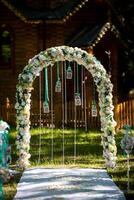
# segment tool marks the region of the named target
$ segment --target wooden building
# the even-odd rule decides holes
[[[28,60],[41,51],[53,46],[67,45],[79,47],[93,53],[101,62],[111,76],[111,80],[114,86],[113,92],[115,108],[117,107],[119,93],[118,92],[118,84],[119,58],[120,51],[123,46],[122,45],[120,37],[120,28],[118,25],[116,17],[113,12],[112,8],[108,3],[108,1],[102,0],[45,0],[47,1],[40,0],[36,1],[32,0],[1,0],[0,3],[0,110],[1,117],[12,123],[15,121],[14,110],[16,86],[19,73],[21,73]],[[37,79],[34,84],[34,91],[32,97],[32,116],[38,115],[39,111],[37,111],[39,103],[39,84]],[[92,78],[89,74],[89,82],[86,86],[89,95],[87,95],[89,102],[92,102],[93,96]],[[90,114],[89,119],[89,129],[92,121],[94,120]],[[94,126],[98,126],[99,122],[99,117],[98,117]],[[117,119],[116,113],[118,109],[115,109],[115,116]],[[59,102],[58,97],[55,101]],[[10,110],[12,106],[13,110]]]

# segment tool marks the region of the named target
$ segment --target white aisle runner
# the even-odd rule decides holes
[[[36,168],[32,168],[34,169],[29,169],[24,172],[18,185],[17,189],[17,193],[14,199],[15,200],[71,200],[125,200],[124,194],[119,189],[112,180],[107,173],[106,170],[100,169],[80,169],[76,168],[70,169],[54,169]]]

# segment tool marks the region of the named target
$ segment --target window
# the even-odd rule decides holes
[[[5,25],[4,25],[0,27],[0,68],[9,68],[11,64],[12,54],[12,35],[10,29]]]

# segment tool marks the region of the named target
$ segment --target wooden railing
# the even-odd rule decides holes
[[[81,106],[76,107],[76,115],[73,113],[75,113],[74,108],[74,103],[72,102],[68,102],[67,105],[67,112],[66,117],[64,121],[65,127],[72,127],[76,126],[78,128],[92,129],[93,128],[100,128],[100,124],[99,109],[96,117],[93,117],[91,113],[91,105],[89,104],[86,108],[82,108]],[[123,128],[123,126],[127,124],[133,126],[134,128],[134,99],[130,99],[130,100],[120,103],[117,106],[116,114],[117,128],[119,129]],[[30,118],[32,127],[36,127],[40,125],[50,127],[52,126],[52,116],[51,112],[48,114],[43,113],[43,111],[41,112],[41,116],[40,116],[38,107],[34,108],[31,109],[31,116]],[[5,105],[0,105],[0,117],[4,120],[11,124],[15,125],[16,118],[15,115],[15,110],[14,105],[7,101]],[[57,118],[60,122],[59,127],[63,126],[62,125],[62,115],[57,117],[58,114],[56,114],[53,110],[53,125],[57,127]],[[75,120],[76,118],[76,122],[75,124]]]
[[[100,127],[100,123],[99,110],[96,112],[98,112],[96,117],[92,117],[91,114],[91,104],[89,107],[83,108],[81,106],[77,106],[76,109],[76,115],[75,113],[74,106],[74,102],[68,102],[67,105],[67,109],[65,113],[64,119],[63,118],[62,115],[62,107],[58,105],[57,106],[59,109],[57,113],[56,114],[54,110],[53,113],[53,115],[52,117],[51,111],[47,114],[43,114],[45,113],[41,112],[41,116],[40,117],[39,110],[40,109],[33,107],[34,112],[31,112],[31,125],[34,126],[39,126],[40,124],[43,126],[51,127],[52,125],[52,118],[53,116],[53,121],[53,125],[57,127],[62,127],[63,123],[63,120],[64,120],[64,125],[65,127],[69,127],[72,128],[76,126],[78,128],[86,128],[84,129],[98,128]],[[41,122],[40,120],[41,117]]]
[[[131,100],[125,101],[123,102],[118,104],[117,107],[117,128],[119,129],[123,128],[123,126],[127,124],[133,126],[134,128],[134,99],[129,99]]]

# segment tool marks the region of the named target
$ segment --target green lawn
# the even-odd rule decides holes
[[[40,165],[48,167],[74,167],[105,168],[105,164],[104,160],[102,156],[102,151],[103,149],[101,145],[101,133],[96,131],[90,131],[86,133],[84,130],[77,130],[76,132],[73,130],[64,130],[64,164],[63,161],[63,130],[59,129],[54,129],[53,132],[49,129],[32,129],[31,132],[31,143],[30,147],[31,159],[31,166],[35,166]],[[115,182],[120,188],[120,189],[124,191],[127,199],[134,199],[134,156],[133,151],[130,157],[130,163],[131,167],[130,174],[130,190],[128,193],[126,192],[127,186],[127,178],[126,174],[127,172],[126,157],[124,157],[122,151],[120,147],[120,142],[123,136],[121,132],[116,135],[116,141],[118,150],[118,154],[117,167],[114,169],[108,169],[108,172],[111,176]],[[5,199],[9,200],[13,199],[13,197],[16,191],[16,186],[21,176],[21,172],[19,172],[10,182],[4,185]],[[10,132],[10,141],[12,148],[12,163],[11,168],[16,170],[15,164],[17,157],[15,141],[16,137],[16,132],[13,128]],[[75,133],[76,135],[76,146],[74,144]],[[39,146],[40,148],[40,164],[39,161]],[[74,156],[75,148],[76,147],[76,156]],[[51,139],[53,134],[53,140]],[[53,151],[51,150],[53,146]]]

